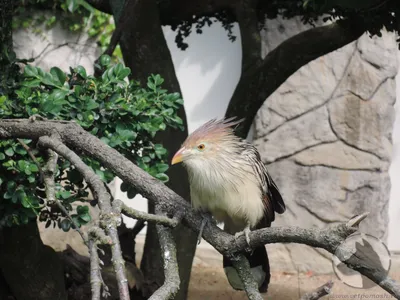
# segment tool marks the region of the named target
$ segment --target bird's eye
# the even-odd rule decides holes
[[[200,144],[197,146],[198,150],[202,150],[201,151],[205,149],[205,145],[204,144]]]

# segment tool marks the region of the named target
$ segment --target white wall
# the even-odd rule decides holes
[[[184,52],[177,48],[175,42],[175,32],[171,31],[168,27],[164,27],[164,33],[170,50],[177,75],[185,102],[185,107],[188,119],[189,133],[205,122],[214,117],[223,117],[230,98],[239,79],[241,66],[241,44],[239,32],[237,25],[232,29],[237,38],[236,42],[230,42],[225,31],[219,23],[215,23],[210,27],[203,28],[203,34],[199,35],[192,33],[187,39],[189,46]],[[400,184],[396,183],[400,176],[400,105],[398,102],[395,107],[396,111],[396,120],[393,138],[393,161],[390,171],[392,186],[390,204],[389,246],[390,250],[400,250],[400,240],[398,233],[400,226]],[[127,200],[128,204],[143,211],[147,211],[147,200],[139,196],[131,200]],[[115,197],[122,199],[126,199],[117,187]],[[400,95],[400,76],[397,76],[397,94]],[[133,226],[135,221],[125,219],[128,226]],[[121,181],[116,181],[117,186]]]

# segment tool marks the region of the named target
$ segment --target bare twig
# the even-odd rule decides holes
[[[131,231],[132,237],[134,240],[136,237],[145,226],[145,224],[146,224],[144,220],[142,220],[138,219]]]
[[[231,260],[233,265],[237,272],[242,282],[247,295],[250,300],[262,300],[263,298],[260,293],[258,289],[258,287],[254,278],[250,270],[250,266],[248,261],[244,255],[243,254],[239,254],[234,256]]]
[[[144,197],[156,204],[160,210],[172,216],[178,214],[183,217],[182,223],[198,233],[203,217],[193,210],[185,200],[156,179],[135,165],[114,149],[105,144],[100,140],[87,132],[75,123],[69,122],[40,121],[30,122],[24,119],[3,120],[0,123],[0,138],[24,138],[35,139],[57,132],[66,144],[97,160],[112,171],[125,182],[131,185]],[[353,218],[347,223],[340,224],[324,229],[311,228],[307,229],[296,227],[277,227],[260,229],[250,233],[251,248],[272,243],[299,243],[325,249],[333,254],[349,235],[358,230],[358,224],[367,216],[364,214]],[[247,245],[244,236],[237,239],[209,222],[204,226],[203,238],[222,254],[228,257],[232,257],[246,249]],[[345,261],[350,267],[369,278],[395,297],[400,298],[400,285],[388,276],[384,276],[360,260],[353,256],[352,260]],[[51,142],[50,138],[46,137],[43,142],[67,158],[84,174],[85,179],[97,193],[97,185],[101,185],[100,192],[105,190],[103,182],[96,177],[93,171],[82,162],[79,157],[59,141]],[[104,196],[106,191],[103,196],[99,194],[99,204],[105,202]],[[93,178],[97,178],[95,188],[93,188]],[[112,212],[109,203],[106,212]],[[115,228],[113,242],[117,237]],[[107,195],[106,200],[110,200]]]
[[[156,226],[161,248],[161,252],[164,264],[164,270],[165,280],[163,285],[157,290],[154,293],[148,300],[165,300],[170,299],[176,294],[178,290],[180,285],[179,270],[176,255],[176,245],[170,228],[165,227],[157,224]]]
[[[26,151],[38,168],[40,176],[40,180],[42,181],[44,180],[44,176],[42,168],[40,164],[35,156],[32,152],[30,147],[21,139],[17,138],[17,140]]]
[[[317,300],[324,296],[328,295],[331,291],[334,284],[332,280],[329,281],[315,290],[302,296],[300,300]]]
[[[120,300],[130,300],[128,282],[126,276],[123,257],[119,241],[117,227],[120,222],[120,215],[115,213],[111,205],[111,199],[101,179],[95,174],[93,170],[84,163],[80,157],[53,135],[53,137],[45,136],[40,137],[38,143],[42,146],[53,150],[61,155],[72,163],[83,176],[90,187],[94,196],[98,200],[101,213],[100,217],[102,226],[110,237],[112,241],[111,250],[112,248],[112,260],[117,279],[119,291]]]
[[[143,220],[149,222],[154,222],[158,224],[163,225],[170,227],[176,227],[179,223],[179,221],[173,218],[168,218],[167,216],[151,214],[136,210],[128,206],[120,200],[116,199],[113,203],[114,208],[118,211],[127,216],[137,220]]]
[[[54,179],[55,179],[58,156],[54,151],[49,149],[47,150],[48,156],[48,160],[43,170],[43,178],[45,186],[46,197],[48,202],[51,201],[55,202],[58,207],[64,215],[74,226],[76,231],[78,232],[86,246],[88,246],[88,240],[80,229],[78,223],[73,219],[72,219],[67,210],[56,196],[55,187],[55,183]]]
[[[97,246],[94,240],[90,239],[89,242],[90,265],[90,277],[92,296],[92,300],[100,300],[101,298],[101,289],[103,282],[101,275],[100,261],[97,250]]]

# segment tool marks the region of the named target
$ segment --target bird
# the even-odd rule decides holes
[[[279,189],[269,174],[256,147],[247,141],[235,135],[236,126],[242,122],[235,117],[229,118],[213,119],[205,123],[189,135],[172,158],[171,165],[182,163],[188,174],[192,207],[205,215],[210,214],[219,223],[224,223],[224,231],[235,236],[235,238],[245,235],[247,244],[250,245],[250,239],[249,234],[252,230],[270,227],[275,218],[275,212],[281,214],[285,212],[286,207]],[[268,256],[265,246],[261,246],[246,254],[253,275],[258,285],[260,292],[267,292],[270,280],[270,270]],[[237,290],[244,290],[243,285],[229,258],[223,256],[223,265],[226,276],[231,286]],[[206,222],[202,222],[199,235],[201,240],[202,230]],[[206,216],[203,220],[207,220]]]

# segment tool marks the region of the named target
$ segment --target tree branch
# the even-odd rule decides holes
[[[242,282],[247,295],[250,300],[262,300],[263,298],[260,293],[258,289],[258,287],[250,269],[250,265],[248,261],[244,255],[243,254],[239,254],[237,255],[231,259],[232,263],[238,274]]]
[[[242,73],[248,72],[254,68],[259,67],[262,62],[261,55],[261,39],[257,16],[256,8],[257,2],[256,0],[242,0],[238,1],[235,7],[236,16],[238,21],[241,39],[242,51]]]
[[[158,209],[164,213],[173,216],[177,213],[183,218],[182,223],[198,233],[203,219],[201,215],[193,210],[190,204],[159,181],[135,165],[118,152],[84,130],[74,122],[34,121],[12,119],[14,120],[0,120],[0,138],[23,138],[38,139],[42,136],[56,132],[64,142],[72,148],[97,160],[105,167],[110,169],[125,182],[133,186],[141,195],[157,205]],[[251,248],[272,243],[299,243],[322,248],[336,255],[338,248],[348,236],[356,232],[359,224],[368,214],[364,214],[353,218],[348,222],[323,229],[312,228],[308,230],[296,227],[277,227],[260,229],[250,232]],[[233,257],[247,248],[247,244],[243,236],[237,239],[209,222],[205,225],[203,232],[203,238],[222,254],[229,257]],[[99,204],[107,202],[107,210],[111,205],[103,184],[89,167],[83,164],[79,157],[58,140],[54,141],[48,137],[43,137],[41,141],[43,145],[53,149],[71,161],[84,176],[86,181],[93,187],[99,188],[102,192],[99,196]],[[378,272],[353,255],[351,260],[344,261],[347,265],[369,278],[395,297],[400,298],[400,285],[389,277],[382,277],[382,273]],[[108,232],[114,243],[117,236],[113,236]]]
[[[39,138],[38,144],[43,147],[51,149],[58,153],[71,162],[81,174],[90,187],[94,196],[98,201],[101,212],[100,219],[101,226],[104,228],[111,239],[112,243],[111,247],[112,251],[112,260],[117,279],[119,291],[120,300],[129,300],[129,289],[125,271],[124,262],[120,246],[117,227],[120,223],[121,219],[120,215],[116,214],[111,205],[111,198],[100,178],[94,173],[94,171],[83,162],[80,157],[71,150],[58,139],[47,136],[43,136]]]
[[[156,215],[143,212],[134,209],[130,207],[129,207],[120,200],[114,200],[113,204],[116,210],[127,216],[137,220],[143,220],[149,222],[154,222],[158,224],[174,228],[175,227],[179,224],[179,222],[176,218],[172,219],[166,216],[160,215]]]
[[[58,207],[64,215],[74,226],[76,231],[78,232],[86,246],[88,246],[88,240],[80,229],[78,223],[73,219],[72,219],[67,210],[62,204],[60,200],[56,197],[55,186],[55,178],[58,158],[58,154],[53,151],[48,149],[47,151],[48,155],[48,160],[42,172],[45,186],[45,190],[47,202],[55,202]]]
[[[100,300],[101,298],[101,287],[103,283],[101,276],[100,260],[98,255],[96,243],[91,239],[89,241],[90,267],[90,280],[91,284],[92,300]]]
[[[331,279],[330,281],[319,287],[314,291],[306,294],[302,296],[300,300],[317,300],[326,295],[330,294],[331,291],[334,283],[333,282]]]
[[[165,277],[164,284],[157,290],[154,293],[148,300],[164,300],[171,299],[178,291],[180,285],[179,270],[176,254],[176,245],[172,233],[171,229],[158,224],[156,226],[161,248],[161,252],[164,264],[164,275]]]
[[[40,176],[40,180],[42,181],[44,180],[44,176],[42,168],[40,164],[35,156],[32,152],[30,147],[25,144],[22,140],[23,139],[17,139],[17,140],[26,151],[38,168]]]
[[[313,28],[298,34],[284,41],[266,56],[260,66],[256,68],[251,68],[243,73],[232,97],[225,116],[230,117],[234,116],[246,119],[238,127],[237,133],[242,137],[246,137],[253,121],[259,109],[267,98],[284,82],[294,73],[300,68],[315,59],[344,46],[360,37],[364,31],[362,20],[341,20],[329,25]]]
[[[111,14],[112,12],[111,7],[108,0],[86,0],[88,3],[96,9],[101,11],[105,13]]]

